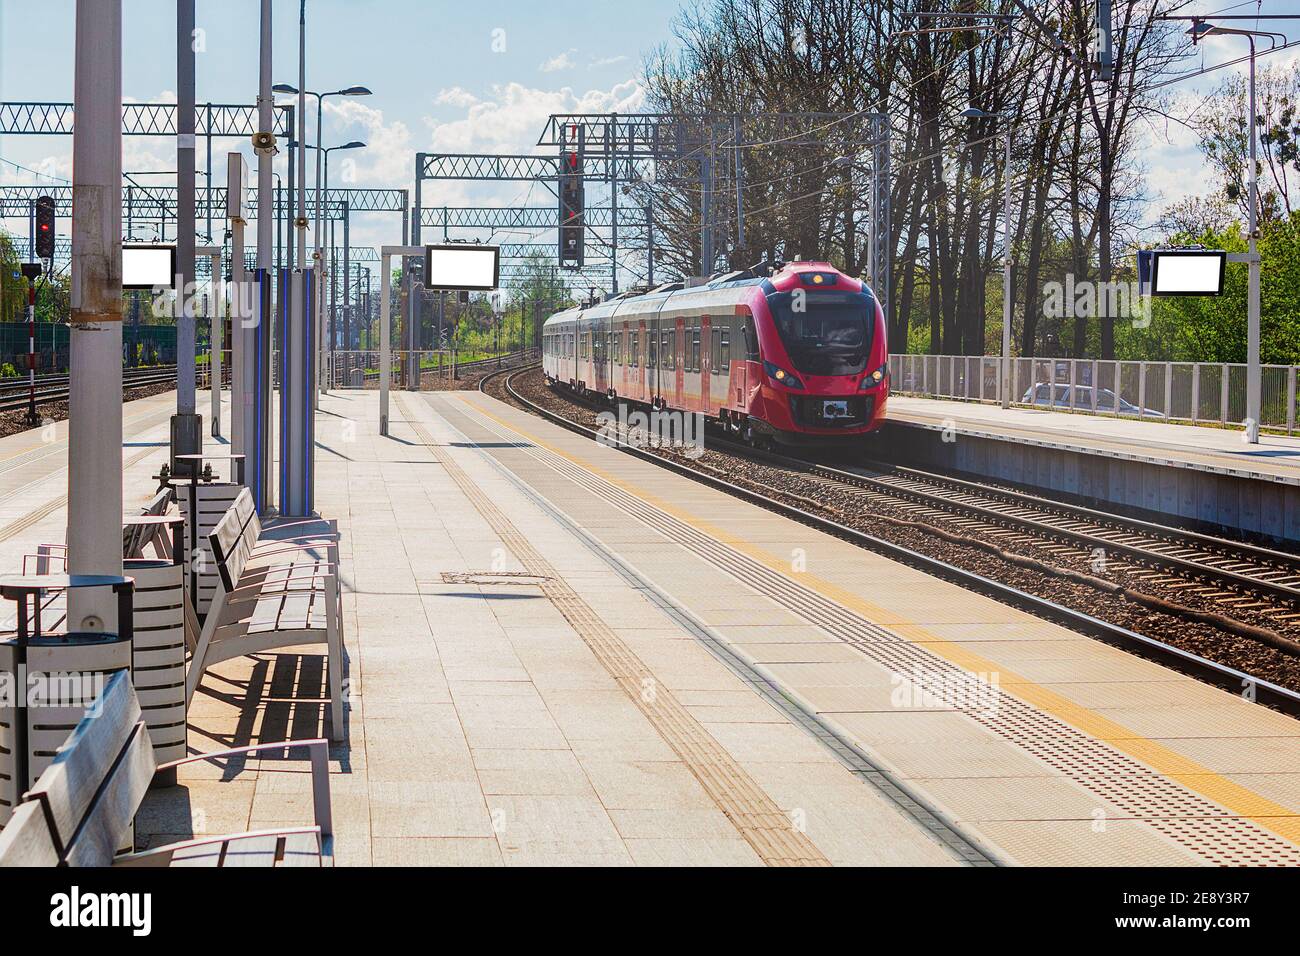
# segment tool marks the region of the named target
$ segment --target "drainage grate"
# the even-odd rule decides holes
[[[553,579],[549,576],[524,572],[441,572],[442,584],[498,586],[542,586]]]

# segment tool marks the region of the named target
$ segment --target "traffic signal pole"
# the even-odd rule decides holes
[[[37,263],[27,263],[22,266],[22,271],[28,282],[28,306],[27,311],[29,338],[29,350],[27,358],[29,375],[29,403],[26,425],[33,428],[40,424],[36,410],[35,389],[36,351],[35,342],[36,321],[35,316],[36,294],[36,279],[41,275],[41,264]]]

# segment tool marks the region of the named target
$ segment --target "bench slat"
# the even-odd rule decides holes
[[[59,842],[66,848],[89,811],[99,787],[130,741],[141,719],[141,712],[127,672],[121,670],[110,677],[99,700],[100,709],[97,716],[86,716],[79,722],[30,792],[32,797],[45,801],[51,810]]]
[[[40,803],[30,802],[20,805],[0,834],[0,868],[13,867],[53,867],[58,865],[59,859],[53,836],[50,831]]]
[[[70,848],[65,851],[66,862],[72,866],[109,866],[128,833],[138,808],[142,802],[155,773],[154,749],[145,724],[139,721],[135,726],[120,760],[116,763],[91,807]]]

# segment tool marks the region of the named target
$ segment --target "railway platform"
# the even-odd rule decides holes
[[[1242,430],[1169,423],[1155,419],[1082,414],[1031,407],[1002,408],[992,404],[893,395],[889,398],[887,437],[892,455],[915,466],[1007,481],[1020,486],[1170,521],[1171,517],[1204,529],[1278,541],[1300,541],[1300,437],[1262,433],[1258,445],[1245,443]]]
[[[591,441],[476,392],[394,393],[389,438],[378,435],[378,395],[363,391],[324,395],[317,423],[318,510],[339,522],[346,645],[346,737],[330,749],[337,860],[340,864],[1157,865],[1300,865],[1300,722]],[[191,751],[316,736],[325,726],[325,674],[319,651],[309,649],[224,661],[206,675],[189,713]],[[311,798],[305,763],[271,758],[185,767],[178,787],[151,792],[136,822],[140,844],[303,821]],[[0,492],[4,571],[31,545],[62,536],[65,453],[57,432],[43,441],[31,433],[0,440]],[[147,497],[165,448],[169,395],[129,405],[124,458],[129,496]]]

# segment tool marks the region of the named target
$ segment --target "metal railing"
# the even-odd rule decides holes
[[[331,354],[332,363],[328,373],[332,389],[378,388],[381,354],[378,350],[337,350]],[[440,373],[450,375],[453,361],[453,353],[449,350],[429,350],[413,351],[393,349],[390,353],[392,383],[397,387],[401,387],[409,375],[414,375],[418,366],[421,376]]]
[[[1245,424],[1247,365],[1232,363],[1113,361],[1080,359],[1016,358],[1011,361],[1011,396],[1014,405],[1041,407],[1059,411],[1225,425]],[[890,356],[892,391],[906,395],[997,403],[1000,395],[1001,359],[995,356],[923,355],[908,354]],[[1296,421],[1297,366],[1263,365],[1261,371],[1261,426],[1294,434]]]

